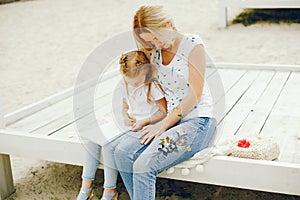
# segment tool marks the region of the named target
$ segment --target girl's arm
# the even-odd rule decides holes
[[[138,121],[132,126],[132,131],[137,131],[141,129],[145,126],[149,124],[153,124],[157,122],[162,120],[166,115],[167,107],[166,99],[165,98],[161,98],[161,99],[155,101],[159,109],[154,115],[149,118],[144,120]]]
[[[125,98],[123,98],[122,115],[123,115],[124,123],[127,126],[131,126],[136,122],[135,118],[134,118],[128,114],[128,111],[129,107],[127,103]]]
[[[187,95],[171,113],[161,121],[155,124],[146,126],[143,128],[139,137],[143,137],[141,143],[146,144],[150,142],[154,138],[156,138],[164,132],[175,124],[191,111],[196,104],[200,101],[202,94],[204,82],[205,70],[205,53],[203,45],[199,44],[199,45],[195,46],[191,52],[188,59],[189,63],[189,90]]]
[[[158,105],[159,109],[150,119],[149,117],[149,123],[147,124],[153,124],[160,121],[165,117],[166,117],[167,109],[167,105],[165,97],[161,99],[160,99],[154,102]]]

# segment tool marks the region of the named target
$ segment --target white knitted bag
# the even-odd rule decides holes
[[[279,145],[274,138],[270,137],[251,136],[253,137],[247,137],[233,140],[229,149],[227,153],[228,156],[232,156],[236,157],[253,159],[264,160],[273,160],[277,159],[280,153],[279,146]]]

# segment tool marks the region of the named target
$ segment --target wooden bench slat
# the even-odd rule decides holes
[[[207,81],[210,88],[210,90],[212,94],[214,103],[216,103],[221,100],[222,96],[223,98],[227,92],[244,76],[247,71],[245,70],[233,70],[223,69],[219,69],[212,75],[211,75]],[[221,91],[220,87],[219,83],[220,84],[218,79],[221,79],[223,86],[224,91]]]
[[[262,71],[262,72],[258,74],[257,78],[251,83],[243,95],[241,95],[239,99],[230,111],[225,117],[223,121],[223,125],[222,129],[225,131],[221,136],[220,141],[222,141],[230,136],[235,135],[239,127],[241,126],[245,119],[251,111],[250,112],[251,109],[259,99],[265,88],[269,83],[274,73],[275,72],[269,71]],[[226,94],[226,98],[229,97]]]
[[[225,101],[225,109],[224,113],[220,112],[216,112],[215,115],[218,120],[218,135],[217,137],[219,138],[225,134],[229,134],[227,133],[223,133],[223,120],[224,118],[230,111],[243,95],[249,87],[255,80],[256,79],[258,74],[259,74],[259,71],[248,71],[248,72],[244,74],[226,94],[222,99],[217,102],[215,106],[216,108],[221,107],[223,106],[221,102]],[[219,139],[215,140],[218,141]]]
[[[251,109],[248,115],[237,132],[236,135],[240,136],[247,135],[259,134],[268,117],[271,112],[273,107],[281,92],[290,73],[288,72],[276,72],[276,73],[269,84],[268,84],[259,100]]]
[[[78,128],[76,123],[74,122],[66,126],[61,129],[55,131],[51,136],[51,137],[56,138],[56,137],[63,138],[78,138]],[[98,123],[98,124],[102,124],[109,121],[109,119],[104,118],[103,115],[105,115],[109,113],[111,113],[112,107],[111,103],[109,101],[107,104],[100,108],[95,111],[95,116]],[[86,130],[88,129],[97,131],[97,129],[95,129],[96,124],[93,124],[93,122],[91,122],[89,116],[85,116],[85,117],[78,119],[76,122],[81,124],[80,129],[82,130]]]
[[[22,130],[25,132],[29,132],[32,130],[36,129],[41,126],[48,123],[56,119],[52,119],[45,113],[56,113],[55,117],[59,117],[64,115],[66,110],[68,109],[69,105],[72,105],[72,98],[68,98],[66,99],[48,107],[42,110],[37,113],[33,114],[14,123],[9,125],[8,128],[10,128],[18,130]]]
[[[241,81],[247,72],[246,70],[242,70],[230,69],[232,70],[224,69],[218,69],[218,72],[213,75],[210,79],[208,79],[210,90],[211,90],[214,104],[214,115],[216,118],[218,123],[221,123],[220,122],[226,113],[225,106],[225,99],[228,92],[232,93],[232,91],[230,91],[238,86],[237,84]],[[222,82],[223,88],[223,92],[219,85],[218,76],[220,76]],[[236,95],[235,95],[237,99],[240,96]],[[248,77],[248,75],[245,76]]]
[[[279,159],[279,161],[300,163],[300,136],[299,132],[300,128],[300,102],[298,97],[300,96],[300,72],[293,72],[290,76],[277,101],[266,123],[261,132],[264,135],[272,136],[276,137],[280,145],[281,153]]]
[[[58,130],[62,129],[62,128],[67,126],[77,120],[78,119],[75,119],[73,111],[72,111],[67,114],[66,114],[55,120],[33,131],[32,130],[32,134],[50,135],[54,133]],[[95,105],[97,105],[96,110],[97,108],[98,107],[105,107],[111,101],[112,97],[112,93],[110,93],[100,98],[95,101]]]
[[[64,100],[42,110],[17,122],[10,125],[9,128],[12,128],[22,130],[26,132],[31,132],[40,128],[48,125],[55,122],[58,119],[64,118],[67,116],[71,118],[72,118],[73,110],[73,96],[70,97]],[[100,92],[96,90],[95,94],[95,98],[98,99],[107,94],[110,93],[111,89],[110,88],[121,78],[118,75],[102,83],[100,87],[104,89]],[[88,89],[81,92],[86,92],[90,92]]]
[[[74,94],[74,89],[77,91],[82,91],[90,87],[95,84],[98,80],[99,77],[95,77],[95,74],[93,74],[88,81],[80,83],[80,84],[75,87],[77,88],[71,87],[60,92],[43,99],[15,111],[4,116],[6,124],[6,126],[8,126],[14,123],[44,109],[63,100],[68,98],[69,97]],[[109,79],[119,74],[119,71],[116,69],[110,69],[101,75],[101,80],[104,81]]]
[[[211,76],[216,72],[219,70],[215,68],[206,68],[205,76],[207,79]]]
[[[96,89],[96,93],[98,93],[98,97],[96,98],[94,102],[96,114],[101,115],[105,111],[104,115],[105,114],[109,112],[112,106],[108,104],[112,101],[113,91],[120,79],[120,76],[116,77],[106,83],[102,84]],[[59,130],[72,124],[79,119],[74,119],[74,114],[72,109],[69,113],[44,126],[34,131],[33,132],[33,133],[38,134],[42,134],[49,135],[54,134]],[[89,113],[88,113],[83,114],[88,116],[91,114]],[[84,116],[79,116],[80,118]],[[95,113],[90,113],[93,114]]]

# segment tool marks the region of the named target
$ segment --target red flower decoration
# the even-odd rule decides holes
[[[250,142],[245,139],[240,140],[238,141],[238,145],[236,146],[243,148],[248,148],[250,146]]]

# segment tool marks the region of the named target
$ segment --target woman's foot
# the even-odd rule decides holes
[[[76,200],[96,200],[96,196],[92,189],[93,188],[81,188]]]

